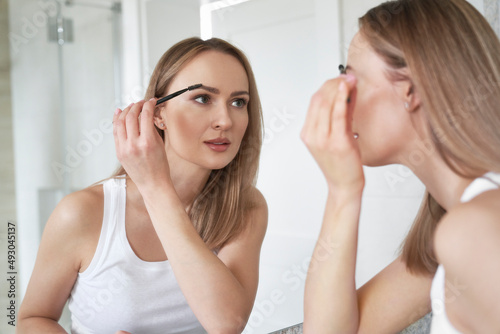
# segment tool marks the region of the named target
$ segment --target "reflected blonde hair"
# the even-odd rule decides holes
[[[466,178],[475,178],[489,171],[500,172],[500,113],[500,42],[489,24],[475,8],[464,0],[398,0],[384,3],[370,10],[359,20],[361,33],[371,47],[388,65],[387,75],[392,80],[409,80],[420,97],[427,116],[429,130],[437,151],[452,170]],[[433,235],[438,222],[446,212],[427,191],[419,212],[407,237],[402,246],[402,256],[409,270],[416,273],[433,274],[438,267],[433,248]],[[403,74],[402,69],[409,69],[411,77]]]
[[[207,182],[201,192],[195,199],[188,211],[188,215],[199,234],[210,249],[219,249],[238,235],[244,228],[245,221],[244,216],[245,212],[253,206],[250,198],[251,190],[256,183],[262,140],[262,109],[253,72],[247,58],[239,49],[222,39],[214,38],[205,41],[199,38],[193,37],[179,42],[164,53],[153,71],[145,96],[145,101],[153,97],[160,98],[166,96],[171,82],[187,63],[203,52],[214,51],[233,56],[241,63],[247,74],[249,86],[249,99],[248,106],[249,122],[238,152],[233,160],[224,168],[212,171]],[[125,170],[121,165],[112,177],[126,174]],[[163,129],[156,128],[161,137],[165,140]]]

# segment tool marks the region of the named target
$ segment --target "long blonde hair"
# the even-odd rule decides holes
[[[243,52],[224,40],[214,38],[204,41],[199,38],[194,37],[180,41],[164,53],[156,66],[149,83],[145,96],[145,101],[153,97],[159,98],[165,96],[172,81],[185,64],[203,52],[212,50],[233,56],[241,63],[247,74],[249,86],[249,101],[248,106],[249,122],[238,153],[232,161],[224,168],[212,171],[207,182],[201,192],[195,199],[188,212],[190,218],[199,234],[210,249],[218,249],[234,238],[243,230],[245,221],[244,217],[245,211],[252,207],[249,190],[256,184],[257,173],[262,142],[262,112],[254,75],[249,62]],[[127,173],[121,165],[112,177]],[[165,139],[163,129],[156,128],[161,137]]]
[[[464,0],[398,0],[384,3],[370,10],[359,20],[361,33],[366,39],[371,48],[385,61],[389,68],[387,75],[392,80],[410,80],[420,97],[427,116],[428,126],[437,151],[452,170],[466,178],[475,178],[489,171],[500,171],[500,85],[500,42],[489,24],[475,8]],[[446,212],[427,191],[419,212],[402,247],[402,255],[410,272],[434,273],[438,265],[433,250],[433,235],[438,222]],[[402,69],[409,69],[411,78],[402,74]]]

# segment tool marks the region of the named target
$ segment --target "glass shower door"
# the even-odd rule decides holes
[[[57,100],[58,110],[57,125],[53,128],[58,133],[57,154],[58,158],[52,161],[51,168],[58,182],[58,187],[39,189],[40,220],[43,226],[57,204],[63,196],[73,191],[84,188],[101,179],[108,177],[118,166],[112,134],[112,116],[116,107],[121,107],[121,77],[120,73],[121,59],[121,7],[118,1],[66,1],[58,3],[58,12],[48,25],[48,43],[52,43],[57,50],[58,61],[54,74],[58,79]],[[66,308],[60,321],[61,325],[69,331],[70,323],[69,313]]]

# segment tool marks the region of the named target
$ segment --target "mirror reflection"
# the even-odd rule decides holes
[[[306,274],[321,225],[327,191],[323,176],[299,137],[311,97],[324,81],[338,75],[338,64],[345,64],[349,44],[358,29],[357,18],[382,1],[278,0],[132,0],[112,1],[80,0],[66,1],[44,0],[17,0],[8,2],[9,38],[2,43],[10,43],[10,76],[11,116],[13,142],[1,150],[15,159],[6,188],[10,189],[5,198],[6,207],[15,208],[8,218],[16,222],[18,247],[17,306],[23,300],[34,265],[43,229],[58,202],[67,194],[84,188],[111,175],[119,165],[112,133],[113,111],[144,98],[154,68],[165,51],[179,41],[192,36],[221,38],[233,44],[246,54],[254,71],[263,111],[264,132],[257,185],[269,207],[268,225],[260,256],[259,283],[254,306],[244,333],[269,333],[291,327],[299,329],[303,319],[303,305]],[[365,168],[366,185],[360,222],[356,285],[361,286],[397,257],[399,246],[406,235],[420,204],[424,187],[408,168],[397,165],[380,168]],[[70,329],[69,313],[65,310],[60,322],[64,328]],[[482,1],[471,1],[479,10],[483,10]]]

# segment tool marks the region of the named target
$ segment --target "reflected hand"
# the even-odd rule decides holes
[[[131,179],[135,182],[141,193],[153,188],[159,184],[171,184],[170,171],[166,154],[164,143],[162,139],[155,128],[153,119],[156,99],[152,99],[146,102],[141,101],[129,106],[123,110],[117,109],[113,118],[113,132],[117,156],[122,165]]]
[[[119,331],[118,331],[114,334],[131,334],[131,333],[126,331],[121,330]]]
[[[318,164],[327,179],[329,190],[338,193],[357,193],[362,192],[364,185],[364,176],[359,148],[352,129],[352,112],[355,101],[355,91],[356,79],[351,73],[326,82],[312,97],[304,126],[301,133],[301,137]],[[351,93],[351,102],[346,101]]]

